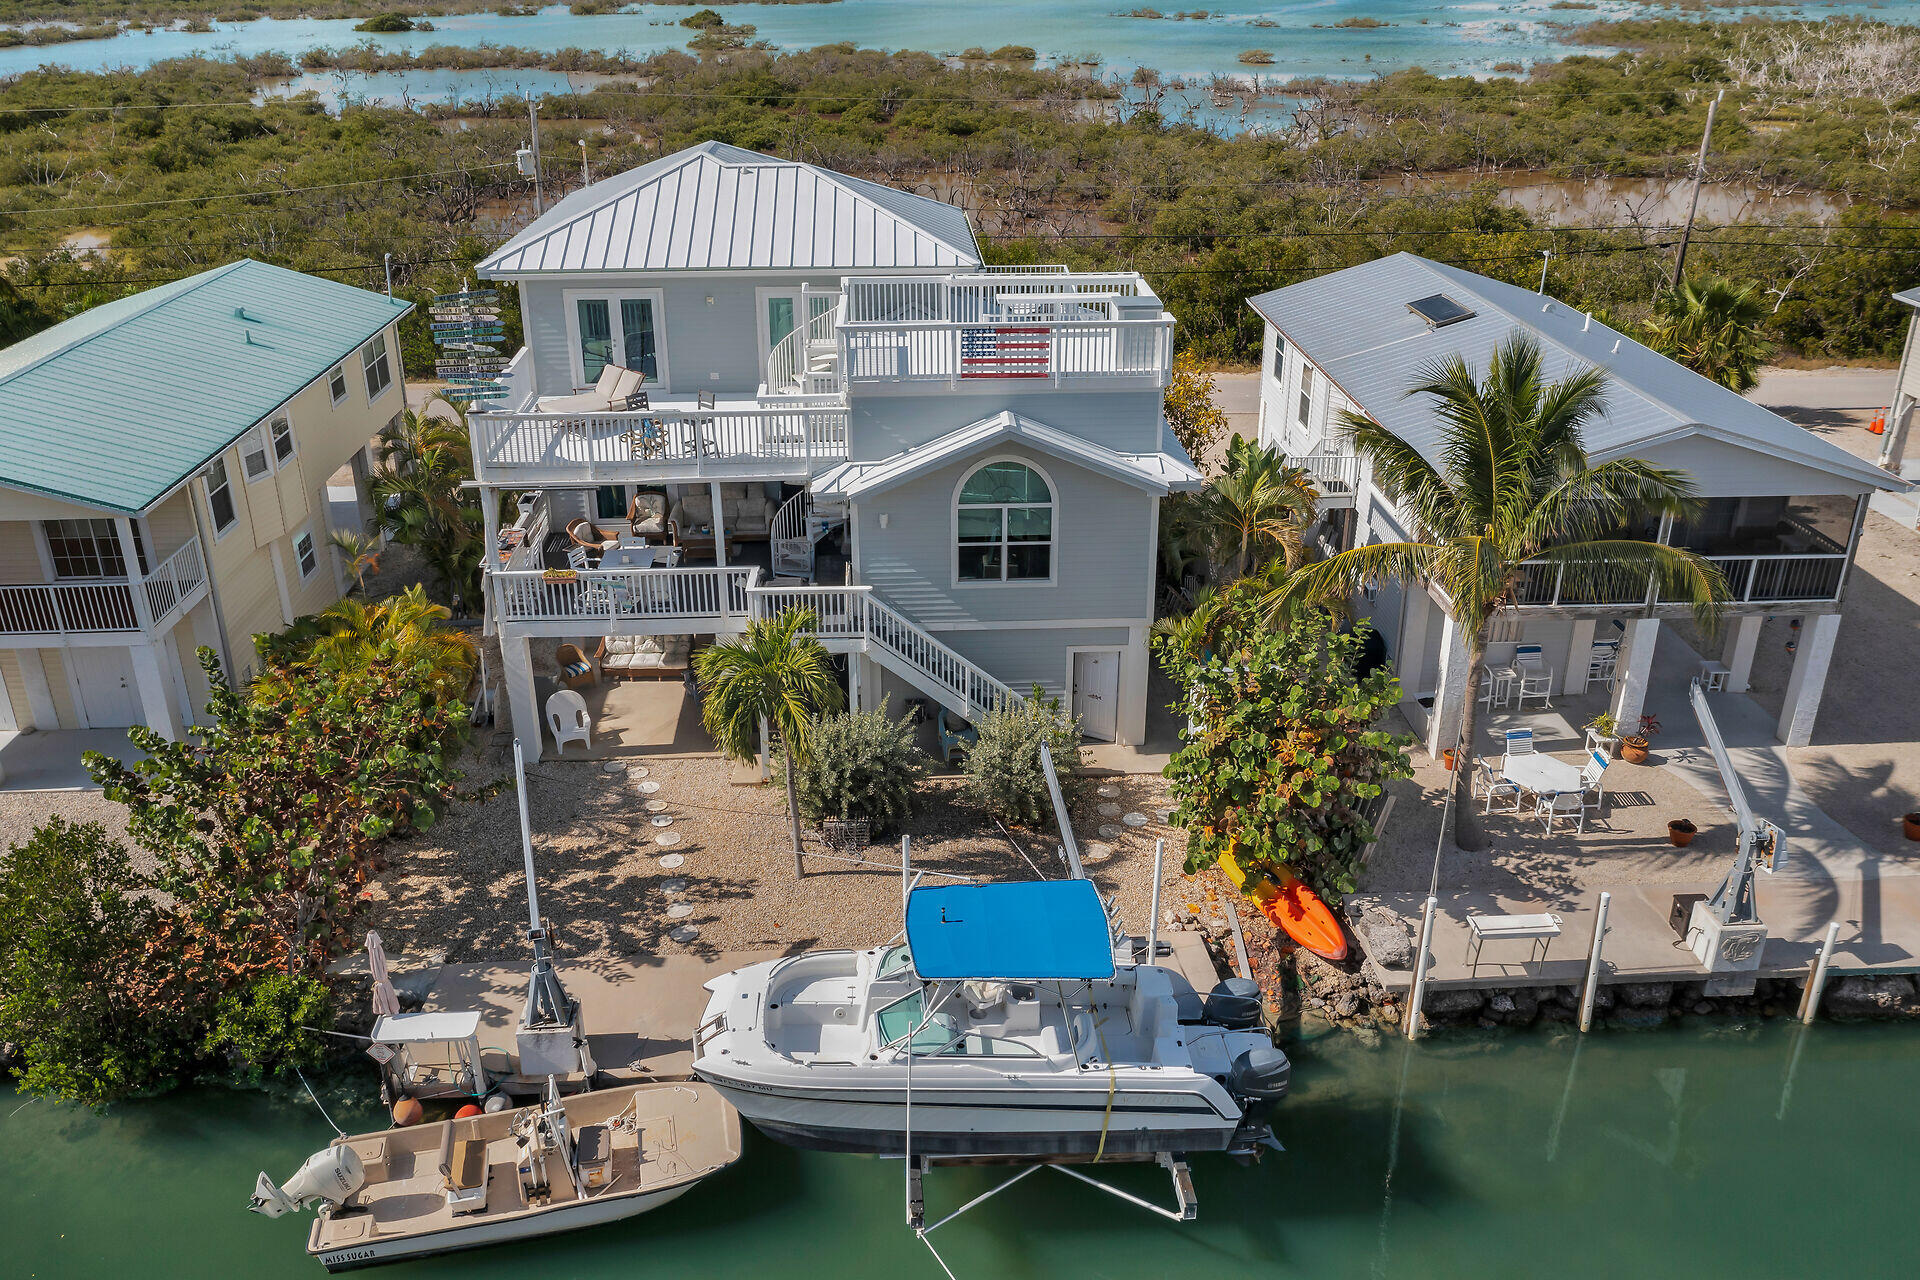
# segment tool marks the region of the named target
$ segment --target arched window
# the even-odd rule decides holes
[[[1051,579],[1054,532],[1053,494],[1041,473],[1017,461],[991,461],[970,474],[959,489],[956,508],[957,576],[961,582],[1042,581]]]

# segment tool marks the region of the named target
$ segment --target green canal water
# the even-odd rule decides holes
[[[1649,1033],[1459,1035],[1365,1047],[1342,1035],[1293,1046],[1295,1088],[1275,1126],[1290,1150],[1248,1170],[1220,1158],[1195,1163],[1201,1219],[1185,1227],[1161,1221],[1045,1170],[934,1236],[958,1277],[1349,1277],[1912,1276],[1916,1254],[1911,1207],[1920,1191],[1914,1099],[1920,1095],[1920,1035],[1903,1028],[1714,1023]],[[302,1254],[307,1219],[264,1220],[243,1210],[257,1170],[284,1178],[331,1134],[305,1099],[199,1090],[97,1116],[0,1095],[0,1275],[125,1280],[322,1275]],[[900,1165],[863,1157],[796,1153],[751,1135],[742,1163],[656,1215],[530,1244],[385,1267],[384,1276],[595,1280],[640,1276],[939,1280],[938,1267],[902,1224]],[[957,1205],[993,1182],[990,1170],[941,1171],[929,1183],[930,1208]],[[1138,1168],[1113,1174],[1130,1189],[1165,1198],[1165,1178]],[[375,1117],[351,1109],[336,1118],[366,1128]]]

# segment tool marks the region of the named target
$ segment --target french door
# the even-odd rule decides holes
[[[662,307],[660,291],[569,292],[567,296],[570,355],[577,387],[594,385],[608,362],[645,373],[649,389],[664,390],[667,384],[666,365],[662,348]]]

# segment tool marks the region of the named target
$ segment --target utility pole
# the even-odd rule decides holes
[[[530,142],[532,153],[533,174],[536,216],[544,213],[544,200],[541,180],[540,159],[540,148],[537,111],[536,105],[530,100],[528,104],[530,121]]]
[[[1543,262],[1540,283],[1537,292],[1544,295],[1552,251],[1548,248],[1542,250]]]
[[[1696,215],[1704,168],[1719,103],[1725,95],[1722,88],[1710,104],[1692,181],[1689,208],[1676,258],[1671,285],[1677,291],[1681,283],[1688,246]]]
[[[581,156],[582,176],[582,183],[583,187],[591,184],[590,174],[587,155],[587,143],[585,138],[580,138],[578,142]]]

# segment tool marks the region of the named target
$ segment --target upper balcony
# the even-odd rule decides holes
[[[888,389],[919,391],[986,387],[1108,389],[1163,388],[1171,377],[1174,320],[1138,273],[1080,274],[1057,268],[1023,268],[997,271],[972,271],[937,277],[854,277],[843,280],[841,298],[829,315],[837,348],[832,372],[838,387],[849,393]]]
[[[827,464],[847,458],[847,415],[843,404],[831,397],[794,397],[777,400],[648,395],[645,408],[593,410],[547,408],[557,397],[534,397],[527,349],[519,351],[503,378],[509,394],[494,408],[469,416],[475,478],[484,483],[523,488],[568,484],[585,485],[743,479],[804,479]]]
[[[137,581],[119,579],[0,585],[0,647],[30,647],[66,643],[125,643],[137,643],[142,633],[159,635],[197,604],[206,592],[207,570],[198,539],[191,538]]]

